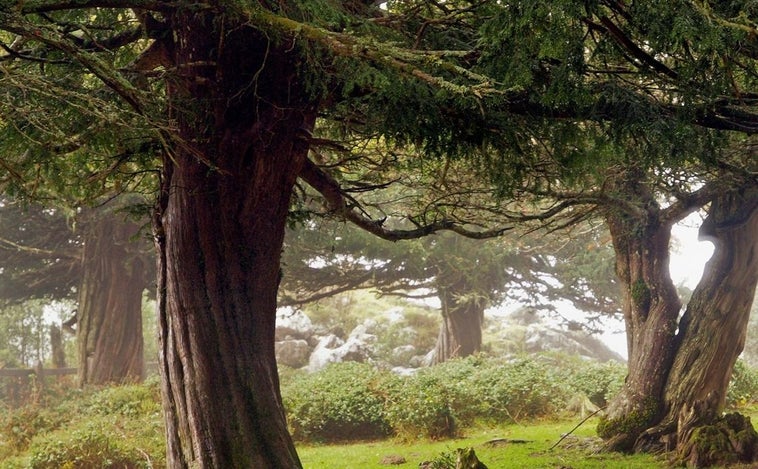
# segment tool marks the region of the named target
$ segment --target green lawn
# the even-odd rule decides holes
[[[436,441],[422,440],[410,443],[389,440],[337,445],[316,445],[298,444],[298,451],[305,469],[385,469],[389,467],[416,468],[420,462],[433,459],[441,453],[464,447],[473,447],[479,459],[491,469],[512,468],[561,468],[582,469],[598,468],[619,469],[646,469],[667,467],[665,462],[648,455],[627,456],[618,454],[598,453],[593,450],[595,421],[590,420],[554,449],[550,449],[564,433],[568,432],[579,422],[570,421],[534,423],[527,426],[513,425],[496,428],[469,429],[463,439]],[[380,464],[383,458],[391,455],[405,457],[406,464],[394,466]],[[511,440],[495,445],[486,443],[496,439]],[[513,440],[526,440],[522,444]]]

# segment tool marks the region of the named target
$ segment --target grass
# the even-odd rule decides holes
[[[646,469],[667,467],[665,462],[649,455],[626,455],[615,453],[599,453],[593,449],[596,445],[595,432],[596,420],[588,421],[553,449],[551,449],[562,436],[576,426],[577,421],[564,420],[556,422],[534,422],[526,426],[512,425],[495,428],[482,427],[467,430],[465,437],[459,439],[438,441],[421,440],[413,442],[401,442],[394,440],[387,440],[335,445],[298,444],[297,449],[304,467],[308,469],[385,469],[390,466],[382,463],[382,459],[389,456],[400,456],[408,462],[396,467],[418,467],[420,462],[436,459],[442,452],[454,452],[456,448],[473,447],[479,459],[491,469],[527,468],[616,469]],[[498,444],[487,443],[497,439],[502,439]]]

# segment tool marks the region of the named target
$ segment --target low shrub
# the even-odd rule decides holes
[[[570,390],[577,394],[585,396],[595,405],[600,408],[605,407],[610,399],[620,391],[627,373],[626,365],[613,361],[602,363],[584,360],[580,360],[572,364],[565,364],[566,375],[563,379]]]
[[[758,401],[758,370],[752,368],[744,361],[740,359],[735,364],[727,392],[726,402],[729,407],[738,407]]]
[[[288,413],[288,421],[292,435],[297,439],[324,441],[333,441],[384,437],[390,434],[391,430],[384,413],[384,394],[389,382],[397,378],[387,372],[379,371],[371,365],[353,362],[329,365],[320,372],[291,381],[282,388],[283,401]]]
[[[136,451],[127,449],[120,444],[121,438],[110,436],[107,429],[90,427],[70,432],[56,432],[34,443],[30,448],[29,469],[102,468],[114,468],[125,469],[153,467],[149,460]]]
[[[93,394],[87,399],[87,403],[84,407],[87,413],[101,415],[117,415],[127,417],[132,417],[147,413],[160,411],[160,399],[159,378],[153,377],[140,384],[130,384],[106,387]]]
[[[71,390],[58,400],[52,399],[45,405],[40,404],[30,405],[8,411],[0,417],[0,467],[32,469],[37,468],[160,468],[165,467],[165,436],[157,380],[153,379],[143,384]]]
[[[521,419],[540,417],[554,413],[566,401],[565,384],[556,379],[548,363],[534,358],[525,357],[511,360],[493,360],[472,376],[469,391],[470,400],[478,402],[478,417],[497,422],[511,421],[516,423]]]
[[[449,360],[424,371],[428,373],[432,373],[438,377],[440,383],[444,384],[445,396],[448,400],[448,404],[455,418],[456,423],[460,426],[466,426],[481,418],[487,412],[487,408],[482,403],[477,392],[475,376],[494,365],[492,359],[483,355],[476,355],[467,357]]]
[[[0,437],[9,454],[25,450],[29,445],[34,437],[38,434],[51,431],[59,427],[65,419],[65,416],[48,409],[35,404],[27,404],[27,405],[5,413],[0,418]]]
[[[389,390],[386,411],[387,419],[395,434],[402,439],[429,438],[435,439],[456,436],[456,424],[451,405],[451,392],[445,381],[435,374],[431,368],[417,374],[398,381]]]
[[[403,439],[429,438],[436,439],[456,436],[458,429],[480,421],[487,423],[516,422],[553,415],[566,409],[567,404],[576,394],[586,395],[597,405],[601,405],[617,391],[623,382],[625,366],[613,363],[605,364],[541,355],[512,359],[492,358],[479,355],[450,361],[433,367],[421,369],[412,375],[400,377],[365,364],[351,363],[338,363],[312,375],[286,375],[282,391],[290,429],[294,438],[302,440],[333,441],[360,438],[373,438],[394,434]]]

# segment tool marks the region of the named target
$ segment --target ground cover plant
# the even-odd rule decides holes
[[[156,379],[150,379],[142,384],[91,388],[84,390],[77,388],[60,391],[17,409],[3,409],[0,419],[0,467],[8,469],[113,468],[162,468],[166,466],[164,435],[158,383]]]
[[[603,467],[636,468],[665,467],[666,461],[646,455],[631,456],[600,452],[595,430],[597,416],[572,431],[582,417],[569,403],[578,395],[601,407],[623,382],[624,365],[612,363],[603,364],[551,354],[508,358],[471,357],[424,369],[411,376],[400,376],[365,363],[339,363],[310,375],[296,370],[284,370],[280,378],[289,421],[304,467],[311,469],[378,468],[404,459],[412,468],[427,460],[438,469],[445,469],[458,448],[473,448],[480,460],[491,468],[546,467],[599,468]],[[62,390],[51,385],[36,401],[12,410],[7,404],[0,414],[0,467],[10,469],[74,468],[87,467],[118,468],[166,468],[164,433],[157,379],[149,379],[145,384]],[[756,371],[740,364],[730,392],[732,405],[747,406],[758,394]]]

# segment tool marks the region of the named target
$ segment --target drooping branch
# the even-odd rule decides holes
[[[471,230],[452,220],[444,219],[425,224],[416,223],[417,229],[391,229],[384,226],[385,220],[374,220],[359,212],[357,202],[350,198],[335,179],[310,160],[307,160],[300,174],[301,178],[324,197],[331,212],[354,224],[364,230],[386,240],[394,241],[419,238],[443,230],[448,230],[469,238],[482,239],[499,236],[514,227],[508,226],[487,230]],[[352,201],[352,205],[347,202]]]
[[[300,306],[334,296],[342,293],[359,289],[362,285],[366,284],[374,276],[370,271],[361,276],[350,275],[350,281],[338,286],[332,286],[328,288],[319,290],[314,293],[303,295],[301,291],[295,292],[298,295],[290,294],[284,289],[278,301],[279,306]]]
[[[142,91],[136,87],[109,64],[95,54],[89,53],[81,48],[73,41],[51,28],[27,22],[23,17],[0,10],[0,25],[2,29],[42,43],[60,51],[78,62],[96,76],[130,105],[139,115],[144,115],[147,107],[146,103],[149,102]]]
[[[166,11],[170,9],[176,8],[186,3],[179,1],[151,0],[30,0],[22,2],[10,1],[3,1],[0,5],[0,10],[13,11],[22,14],[28,14],[61,11],[66,10],[77,10],[93,8],[131,8],[154,11]],[[199,8],[202,4],[199,3],[195,6]]]

